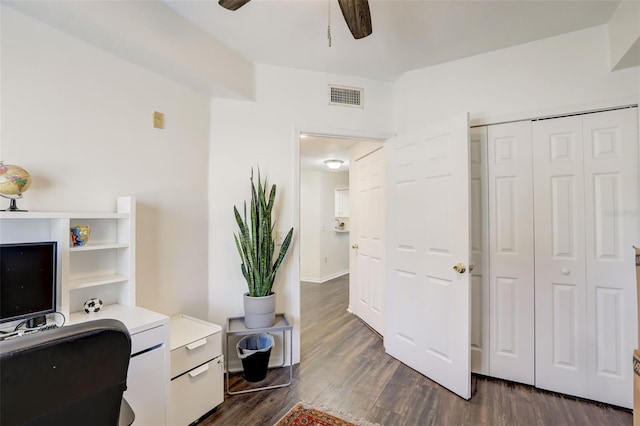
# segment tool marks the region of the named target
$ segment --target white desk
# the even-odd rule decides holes
[[[169,390],[168,370],[169,362],[169,317],[165,315],[139,307],[128,307],[120,305],[105,305],[99,312],[88,314],[81,312],[71,314],[67,324],[76,324],[94,320],[107,318],[119,320],[125,324],[131,336],[132,348],[132,354],[127,377],[127,389],[123,395],[132,408],[135,414],[135,424],[142,426],[161,426],[167,424],[167,405]]]

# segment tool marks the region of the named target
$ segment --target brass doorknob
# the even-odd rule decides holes
[[[455,265],[454,264],[453,268],[455,271],[461,274],[464,274],[462,273],[466,272],[466,267],[463,263],[459,263]]]
[[[355,242],[352,246],[353,249],[358,249],[359,247],[360,246],[356,243]]]

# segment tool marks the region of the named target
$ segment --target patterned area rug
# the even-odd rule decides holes
[[[311,407],[301,403],[298,403],[282,418],[277,422],[275,426],[355,426],[368,423],[355,423],[344,419],[316,408]]]

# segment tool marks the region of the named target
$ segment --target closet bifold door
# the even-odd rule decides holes
[[[582,126],[582,116],[537,121],[532,124],[533,134],[535,209],[535,307],[536,329],[536,387],[578,396],[586,397],[586,374],[587,362],[586,341],[586,291],[584,254],[585,250],[584,196]]]
[[[633,244],[638,244],[638,133],[637,108],[632,108],[533,122],[535,214],[536,387],[582,397],[629,408],[633,405],[633,373],[630,360],[637,341],[637,317]]]
[[[491,376],[527,384],[534,384],[534,269],[533,202],[531,130],[530,121],[488,126],[488,152],[489,224],[490,348],[489,367]]]
[[[591,114],[583,116],[586,222],[586,296],[587,352],[587,393],[589,398],[629,408],[633,406],[633,372],[631,366],[632,353],[637,344],[637,326],[635,276],[635,255],[632,245],[638,245],[640,237],[638,198],[638,108],[632,108]]]

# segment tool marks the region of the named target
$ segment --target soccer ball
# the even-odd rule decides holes
[[[84,303],[84,310],[86,313],[97,312],[102,308],[103,304],[103,303],[100,299],[96,298],[91,298]]]

